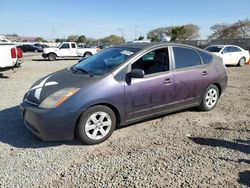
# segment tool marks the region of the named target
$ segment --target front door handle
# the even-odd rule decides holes
[[[172,80],[168,78],[166,79],[165,79],[163,83],[165,84],[163,85],[171,85],[172,84]]]
[[[202,74],[202,76],[207,76],[208,75],[207,71],[203,71]]]

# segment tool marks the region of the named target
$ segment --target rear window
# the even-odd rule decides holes
[[[199,51],[199,53],[204,63],[205,64],[209,64],[211,61],[213,57],[213,56],[205,52],[201,51]]]
[[[221,51],[222,47],[216,46],[209,46],[211,47],[206,47],[208,48],[204,49],[210,52],[215,52],[216,53]]]

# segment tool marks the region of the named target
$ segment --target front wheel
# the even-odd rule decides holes
[[[51,62],[52,61],[56,60],[56,54],[52,53],[51,52],[48,56],[48,58]]]
[[[246,61],[245,57],[243,57],[239,60],[238,65],[238,66],[243,67],[245,65]]]
[[[218,101],[219,97],[219,91],[217,87],[213,84],[209,86],[205,92],[203,96],[202,102],[201,103],[199,107],[201,110],[205,111],[209,111],[213,109],[216,105]]]
[[[96,106],[94,106],[89,108],[86,112],[84,112],[80,118],[76,131],[78,138],[86,144],[91,145],[100,143],[104,141],[110,137],[114,130],[116,125],[116,117],[114,113],[111,109],[106,106],[100,105]]]

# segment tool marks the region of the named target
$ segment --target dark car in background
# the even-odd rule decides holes
[[[28,44],[26,45],[21,45],[17,47],[19,48],[24,52],[42,52],[43,50],[43,48],[41,47],[36,46]]]
[[[48,48],[49,46],[44,44],[36,43],[33,45],[40,48]]]
[[[73,66],[51,74],[37,81],[25,95],[21,106],[21,110],[26,127],[32,132],[44,140],[62,140],[73,139],[76,134],[85,144],[96,144],[104,141],[110,136],[116,127],[176,111],[197,106],[204,111],[210,111],[215,107],[221,95],[223,94],[227,84],[227,75],[221,58],[203,50],[193,47],[179,44],[161,43],[135,43],[112,47],[85,59]]]

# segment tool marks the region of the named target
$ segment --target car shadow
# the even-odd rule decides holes
[[[47,59],[32,59],[32,61],[43,62],[54,62]],[[53,61],[69,60],[79,60],[79,58],[63,58],[61,59],[57,59]]]
[[[134,122],[124,125],[116,127],[117,130],[129,127],[137,124],[146,122],[155,120],[160,119],[160,121],[163,121],[163,118],[176,114],[180,114],[184,112],[203,112],[197,107],[193,107],[191,108],[182,110],[174,112],[164,114],[160,115],[152,116],[154,117],[145,118],[145,119]]]
[[[244,171],[239,173],[239,177],[237,181],[241,184],[246,186],[249,187],[250,187],[250,171],[248,170]]]
[[[8,76],[4,76],[3,73],[0,73],[0,79],[8,79],[9,77]]]
[[[250,145],[248,144],[241,144],[246,142],[246,140],[237,140],[237,142],[225,141],[225,140],[210,138],[193,137],[189,137],[189,139],[193,141],[197,144],[202,145],[214,147],[223,147],[225,148],[234,150],[242,152],[246,154],[250,154]]]
[[[64,145],[81,145],[83,144],[79,141],[75,139],[71,141],[44,141],[40,139],[39,138],[28,131],[23,122],[23,118],[21,116],[19,106],[15,106],[10,108],[0,111],[0,142],[10,145],[17,148],[37,148],[50,147]]]
[[[188,138],[197,144],[213,147],[221,147],[234,150],[239,151],[246,154],[250,154],[250,140],[244,140],[238,139],[234,141],[236,142],[227,141],[219,139],[209,138],[194,137],[190,137]],[[248,171],[239,172],[237,181],[241,184],[249,187],[250,185],[250,171],[246,170]],[[250,160],[246,159],[232,160],[230,159],[218,158],[229,162],[243,163],[250,164]]]

